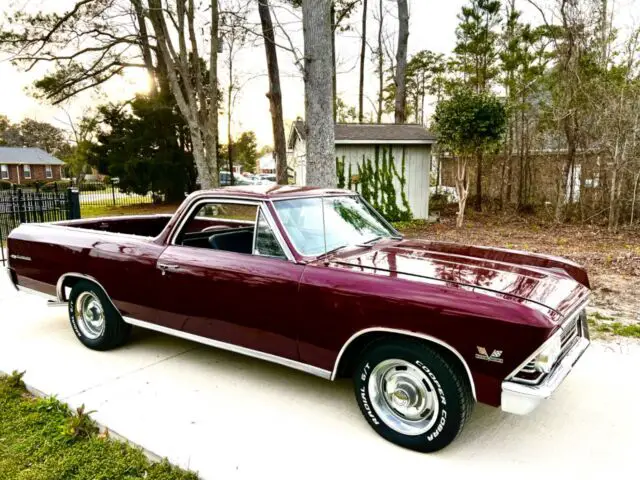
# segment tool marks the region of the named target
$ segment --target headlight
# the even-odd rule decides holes
[[[561,353],[561,336],[557,334],[548,340],[544,348],[534,359],[536,369],[541,372],[548,373],[550,372]]]

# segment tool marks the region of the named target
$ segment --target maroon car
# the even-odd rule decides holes
[[[201,191],[190,195],[175,214],[91,219],[42,224],[23,224],[12,232],[8,241],[11,279],[17,288],[52,295],[54,304],[67,303],[71,325],[79,340],[90,349],[105,350],[123,345],[134,325],[264,359],[330,379],[352,377],[357,401],[366,421],[383,437],[404,447],[429,453],[447,446],[463,428],[476,401],[500,407],[505,411],[525,415],[553,393],[589,345],[585,308],[590,292],[587,274],[581,267],[565,259],[509,250],[405,239],[357,194],[350,191],[294,187],[253,186]]]

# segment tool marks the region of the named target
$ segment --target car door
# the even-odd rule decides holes
[[[247,228],[245,224],[230,230],[210,229],[206,232],[218,237],[218,241],[209,237],[209,246],[196,238],[198,234],[187,222],[182,228],[195,240],[184,245],[179,231],[158,260],[158,268],[162,273],[162,287],[160,291],[170,299],[166,304],[171,313],[181,315],[184,321],[181,331],[194,335],[294,360],[298,359],[296,320],[298,309],[297,289],[304,266],[294,263],[286,246],[281,241],[269,212],[258,203],[248,201],[237,205],[254,205],[256,213],[253,236],[249,252],[223,250],[230,236],[245,237],[239,232]],[[234,205],[232,200],[211,199],[206,201],[214,207],[221,202],[227,207]],[[247,221],[221,218],[220,223]],[[203,208],[203,205],[195,205],[194,209]],[[215,243],[218,249],[209,248]]]

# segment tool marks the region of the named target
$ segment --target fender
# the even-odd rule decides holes
[[[477,400],[475,386],[470,369],[467,363],[460,353],[453,347],[447,343],[434,337],[427,335],[405,330],[396,329],[381,327],[373,327],[358,331],[349,338],[342,347],[336,359],[331,376],[331,380],[335,380],[342,356],[352,342],[359,337],[364,334],[372,332],[386,332],[398,334],[410,337],[419,338],[443,347],[455,355],[459,359],[465,370],[470,384],[474,400]]]

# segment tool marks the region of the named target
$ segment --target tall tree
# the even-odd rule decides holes
[[[456,226],[462,227],[469,185],[467,173],[467,165],[469,160],[481,152],[494,148],[502,139],[506,123],[506,112],[503,104],[493,95],[485,92],[477,93],[467,87],[455,89],[451,97],[439,103],[434,116],[434,126],[439,136],[440,147],[454,156],[456,163],[456,173],[455,180],[459,201]]]
[[[148,0],[148,14],[157,44],[158,54],[165,65],[170,87],[179,109],[186,121],[189,129],[200,188],[208,188],[219,185],[217,154],[218,118],[218,84],[217,67],[218,45],[218,8],[216,0],[210,3],[209,51],[209,72],[204,72],[198,45],[200,37],[196,35],[196,12],[194,0],[178,0],[175,11],[162,0]],[[174,44],[176,36],[178,41],[178,49]]]
[[[306,126],[307,131],[306,154],[307,184],[317,186],[330,188],[336,186],[335,137],[333,114],[333,85],[332,81],[333,67],[331,56],[331,0],[302,0],[305,68],[304,69]]]
[[[405,123],[406,119],[406,78],[407,56],[409,29],[409,13],[407,0],[397,0],[398,10],[398,18],[399,24],[396,57],[395,86],[396,86],[395,99],[395,123]]]
[[[367,33],[368,0],[363,0],[362,22],[361,33],[360,69],[358,101],[358,119],[359,123],[363,123],[364,115],[363,103],[364,95],[364,77],[366,53]]]
[[[378,77],[377,115],[376,122],[381,124],[383,111],[384,91],[384,50],[383,46],[384,38],[384,19],[383,0],[379,0],[378,5],[378,17],[377,46],[375,52],[376,62],[376,73]]]
[[[270,104],[270,109],[274,142],[274,147],[276,162],[276,179],[278,184],[284,185],[288,184],[288,178],[286,152],[286,144],[283,117],[282,96],[280,84],[280,80],[279,67],[273,26],[270,9],[269,0],[258,0],[258,8],[261,21],[262,32],[264,39],[265,50],[269,80],[269,91],[267,94]]]
[[[221,17],[220,28],[222,39],[222,51],[226,53],[224,59],[227,69],[228,79],[226,104],[227,126],[228,166],[230,172],[233,172],[233,162],[234,158],[233,151],[233,111],[235,107],[235,102],[240,91],[240,85],[238,81],[235,66],[235,58],[239,50],[244,46],[247,36],[247,31],[245,27],[247,10],[248,5],[241,5],[238,1],[228,6],[227,10]],[[230,175],[230,182],[232,186],[234,183],[234,176]]]
[[[41,64],[48,64],[54,67],[35,82],[38,95],[55,104],[97,87],[125,72],[127,68],[144,68],[156,82],[156,88],[170,88],[187,123],[200,180],[202,187],[217,185],[218,180],[216,156],[218,105],[217,67],[218,17],[217,2],[195,5],[195,0],[132,0],[128,2],[113,0],[74,0],[69,9],[63,13],[35,14],[17,11],[8,17],[0,35],[0,47],[13,55],[14,60],[26,70],[30,70]],[[203,43],[201,29],[197,20],[206,9],[210,10],[209,41],[204,40],[210,51],[208,72],[200,58],[198,45]]]
[[[139,96],[131,102],[105,105],[99,108],[100,125],[96,140],[87,150],[88,162],[102,173],[119,177],[119,188],[125,191],[146,194],[150,191],[163,194],[168,201],[183,201],[185,192],[193,188],[195,181],[195,172],[192,154],[189,150],[189,143],[184,120],[175,107],[175,103],[169,92],[162,95]]]
[[[458,17],[460,22],[456,30],[457,43],[454,52],[457,58],[460,70],[465,77],[466,83],[478,93],[482,93],[488,91],[491,82],[496,76],[498,72],[496,64],[498,54],[497,49],[497,43],[498,35],[495,29],[501,21],[500,12],[500,0],[470,0],[470,5],[462,7],[461,13]],[[475,209],[479,211],[482,209],[482,192],[483,152],[480,150],[476,159],[476,188]]]

